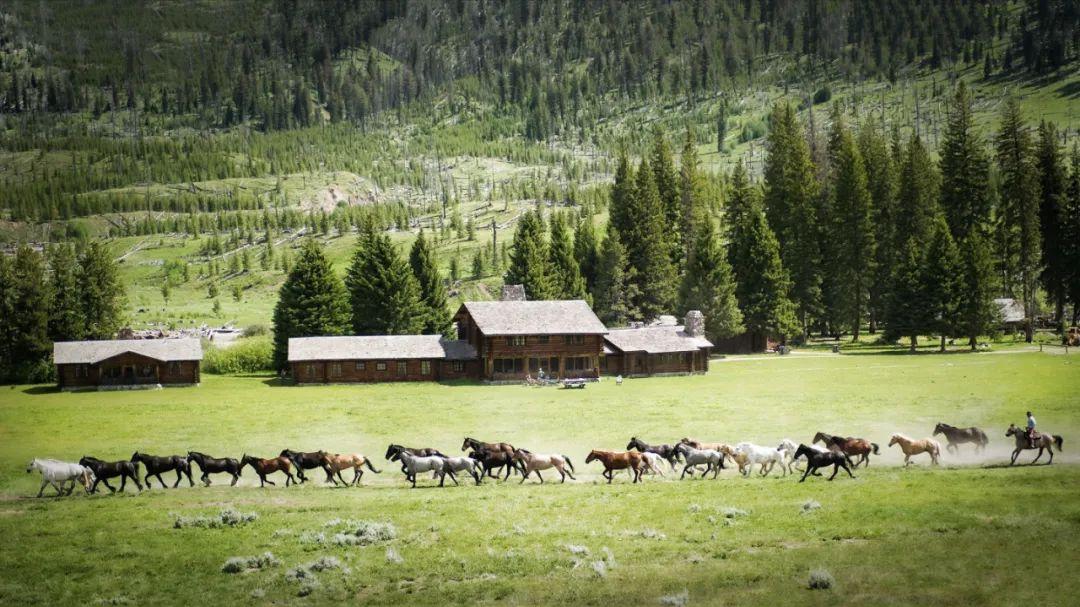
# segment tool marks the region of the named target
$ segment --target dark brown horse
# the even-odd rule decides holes
[[[675,445],[665,444],[650,445],[636,437],[632,437],[626,447],[627,450],[636,449],[637,451],[655,453],[668,462],[674,471],[679,460],[679,455]]]
[[[807,459],[807,467],[802,477],[799,482],[804,482],[809,475],[821,475],[815,471],[819,468],[826,468],[831,465],[834,469],[833,473],[827,480],[832,481],[841,467],[848,473],[851,478],[855,478],[848,466],[849,460],[846,455],[838,451],[828,451],[824,452],[818,451],[801,443],[794,454],[794,459],[805,456]]]
[[[167,488],[161,476],[162,472],[175,470],[177,475],[173,488],[177,488],[182,479],[182,475],[186,475],[189,482],[189,486],[193,486],[190,464],[184,456],[175,455],[171,456],[154,456],[142,453],[136,451],[129,460],[134,463],[140,463],[146,468],[145,482],[147,489],[151,488],[151,475],[155,476],[163,488]]]
[[[484,450],[495,452],[506,452],[512,456],[516,448],[509,443],[504,442],[492,443],[486,443],[470,437],[466,437],[463,442],[461,450],[464,451],[471,449],[479,451]]]
[[[189,463],[194,462],[198,464],[201,470],[201,480],[206,486],[210,486],[211,482],[209,474],[214,473],[226,473],[232,476],[231,486],[235,486],[241,474],[241,465],[235,458],[216,458],[199,452],[189,451],[187,459]]]
[[[505,468],[505,475],[502,480],[507,480],[515,470],[524,475],[523,465],[519,462],[515,461],[512,454],[509,454],[504,451],[474,450],[469,452],[468,456],[479,463],[485,475],[497,479]]]
[[[879,446],[865,439],[832,435],[822,432],[816,432],[812,443],[822,442],[828,449],[843,453],[851,461],[851,456],[859,456],[858,460],[852,463],[852,468],[862,464],[869,466],[869,457],[871,453],[879,455]]]
[[[327,476],[327,482],[333,482],[332,473],[323,460],[328,455],[325,451],[309,452],[301,452],[288,449],[283,449],[278,456],[287,458],[292,462],[296,469],[296,475],[301,484],[308,480],[303,470],[312,470],[321,467]]]
[[[946,450],[953,453],[958,453],[958,445],[966,443],[975,443],[975,453],[984,451],[988,443],[988,438],[985,432],[976,427],[961,428],[938,422],[935,428],[932,435],[944,434],[947,441]]]
[[[297,482],[292,473],[293,464],[289,458],[281,456],[269,459],[258,458],[245,454],[240,461],[241,462],[240,469],[249,464],[260,478],[260,487],[264,487],[266,483],[277,485],[274,482],[266,479],[266,475],[277,472],[282,472],[287,475],[286,486]]]
[[[95,477],[90,493],[96,492],[98,483],[104,483],[111,493],[117,490],[109,484],[107,479],[119,476],[121,480],[120,492],[123,492],[128,478],[134,482],[140,492],[143,488],[138,477],[138,464],[125,460],[110,462],[106,462],[91,456],[84,456],[79,460],[79,464],[90,469]]]
[[[602,475],[610,484],[613,479],[613,472],[617,470],[630,469],[633,474],[633,483],[639,482],[646,467],[645,458],[640,451],[615,452],[598,450],[591,450],[585,461],[586,464],[596,461],[600,461],[605,469]]]

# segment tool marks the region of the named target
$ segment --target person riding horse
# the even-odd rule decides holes
[[[1026,423],[1027,431],[1027,437],[1030,445],[1034,446],[1039,434],[1036,431],[1036,421],[1031,411],[1026,412],[1027,419]]]

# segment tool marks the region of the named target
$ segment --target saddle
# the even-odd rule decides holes
[[[1027,435],[1029,447],[1035,448],[1037,442],[1039,442],[1043,437],[1042,433],[1035,431]]]

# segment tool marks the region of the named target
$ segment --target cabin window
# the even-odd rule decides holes
[[[430,361],[425,360],[421,362],[421,375],[431,375],[431,365]]]
[[[387,367],[386,363],[384,362],[377,362],[376,365],[376,370],[379,371],[386,371]]]
[[[168,375],[173,376],[179,376],[182,370],[182,366],[180,362],[174,362],[169,362],[167,369]]]
[[[311,378],[315,377],[315,365],[311,364],[307,365],[306,366],[306,377]]]
[[[526,336],[510,336],[506,338],[506,346],[526,346]]]
[[[454,361],[452,364],[452,370],[459,373],[464,371],[464,363],[460,361]]]
[[[568,345],[580,345],[584,344],[584,335],[565,335],[564,338],[564,343]]]
[[[524,359],[498,358],[493,361],[494,371],[496,373],[521,373],[524,369]]]
[[[591,369],[591,359],[588,357],[569,357],[564,359],[566,371],[581,371]]]
[[[82,364],[75,366],[75,377],[80,378],[84,378],[88,377],[88,365]]]
[[[331,365],[330,371],[330,375],[334,377],[338,377],[342,375],[342,368],[340,363],[335,363]]]
[[[540,335],[542,336],[537,336],[537,343],[540,344],[548,344],[550,340],[550,336],[546,335]]]
[[[362,371],[366,369],[366,363],[361,361],[355,363],[355,370],[360,371]]]
[[[402,376],[407,375],[407,363],[404,361],[398,361],[396,366],[397,375]]]

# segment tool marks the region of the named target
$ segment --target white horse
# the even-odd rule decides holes
[[[443,486],[447,473],[456,482],[455,474],[448,464],[447,458],[436,456],[415,456],[405,451],[399,451],[390,460],[400,460],[404,465],[406,470],[406,478],[412,483],[412,487],[416,488],[416,474],[424,472],[433,472],[440,479],[439,486]]]
[[[719,451],[711,449],[696,449],[685,443],[681,443],[675,447],[675,453],[683,456],[686,464],[680,477],[680,481],[689,472],[693,477],[693,470],[695,466],[702,464],[708,465],[703,473],[702,471],[702,479],[711,469],[714,473],[714,480],[719,473],[723,463],[724,455]]]
[[[787,452],[782,449],[775,449],[754,444],[747,442],[742,442],[736,445],[735,450],[740,453],[746,456],[749,465],[743,474],[747,477],[755,464],[760,465],[760,473],[764,476],[768,475],[776,464],[779,464],[786,477],[787,470],[784,464]]]
[[[561,482],[565,482],[566,477],[576,480],[573,475],[574,469],[571,461],[567,456],[555,453],[545,454],[535,454],[523,449],[515,449],[513,456],[514,460],[522,462],[525,468],[525,473],[520,483],[524,483],[530,474],[534,472],[542,484],[544,481],[539,471],[554,469],[561,475]]]
[[[454,482],[457,486],[458,484],[454,473],[466,471],[473,477],[477,485],[481,484],[482,471],[480,469],[480,464],[477,460],[467,457],[445,457],[445,468]]]
[[[41,497],[46,486],[51,485],[57,492],[58,496],[65,494],[65,485],[70,481],[70,486],[66,487],[66,495],[71,495],[77,481],[81,482],[88,494],[95,478],[90,469],[82,465],[51,459],[39,459],[35,458],[27,465],[26,472],[29,473],[35,470],[40,471],[42,478],[42,484],[36,497]]]
[[[794,455],[798,450],[799,444],[788,438],[782,439],[776,450],[783,450],[787,467],[789,472],[798,471],[803,472],[797,465],[798,457]],[[808,445],[809,448],[819,453],[824,453],[828,450],[816,445]]]

